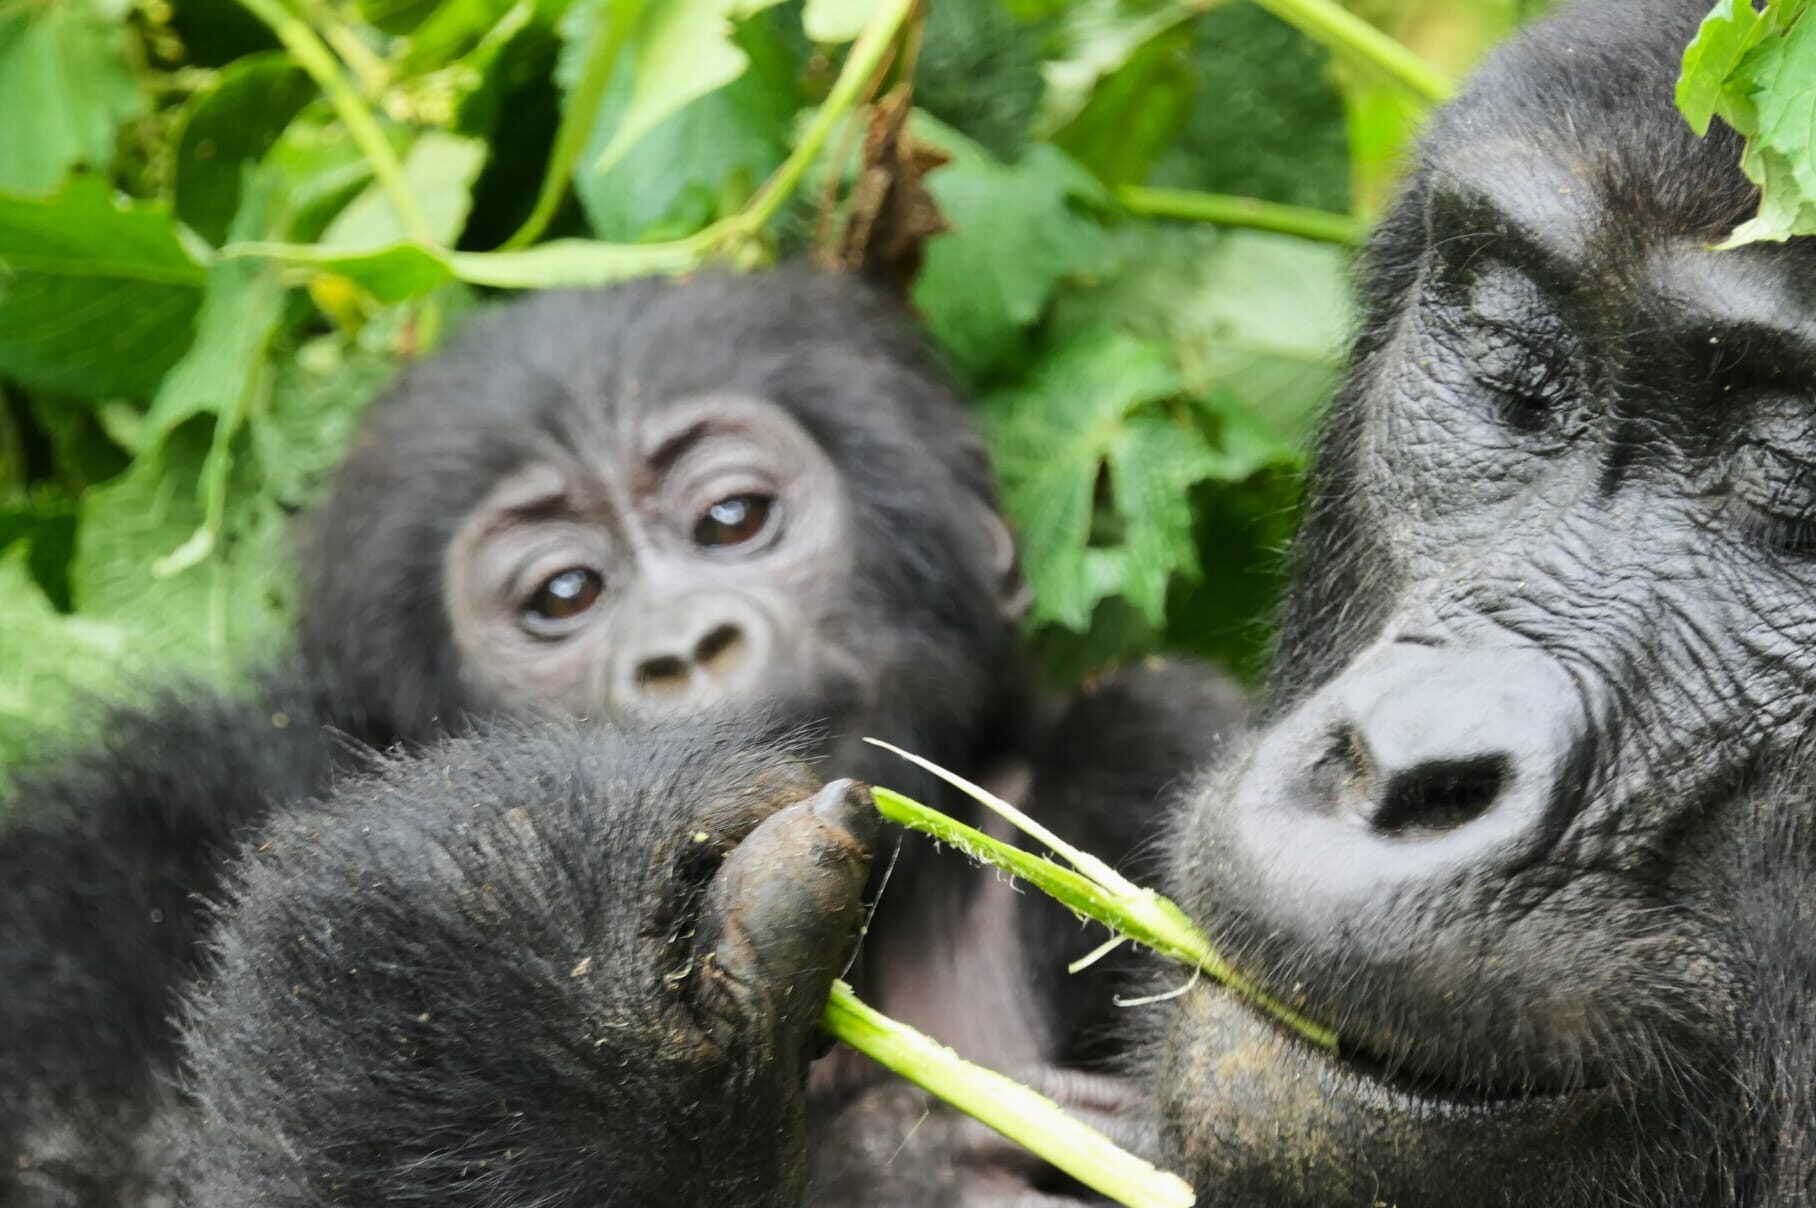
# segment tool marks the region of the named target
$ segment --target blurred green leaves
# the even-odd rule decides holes
[[[1303,31],[1232,0],[632,0],[0,0],[0,491],[0,769],[82,694],[177,671],[225,682],[285,652],[293,517],[313,501],[366,404],[402,364],[432,353],[448,329],[501,293],[810,255],[864,261],[846,230],[890,239],[879,197],[910,198],[917,222],[942,221],[905,292],[948,364],[977,395],[1036,599],[1033,636],[1053,672],[1069,676],[1161,646],[1185,646],[1253,665],[1274,583],[1270,553],[1291,523],[1292,485],[1311,422],[1330,390],[1345,333],[1343,247],[1238,228],[1286,212],[1228,197],[1176,208],[1213,224],[1133,212],[1142,185],[1346,211],[1360,165],[1380,179],[1424,110],[1380,65],[1382,40],[1325,0],[1274,1]],[[1363,15],[1450,72],[1488,40],[1478,15],[1502,0],[1374,0]],[[911,72],[917,106],[895,146],[869,120]],[[1442,54],[1417,39],[1442,16],[1477,31]],[[1366,144],[1351,140],[1364,87],[1381,103]],[[1303,231],[1348,237],[1352,214],[1313,213]]]
[[[1729,235],[1728,246],[1816,233],[1816,126],[1810,118],[1816,103],[1816,21],[1808,20],[1809,0],[1765,0],[1761,8],[1749,0],[1719,0],[1684,55],[1676,92],[1677,105],[1698,135],[1705,134],[1717,115],[1747,139],[1741,166],[1762,192],[1757,215]]]
[[[102,169],[111,162],[118,127],[140,110],[141,92],[126,62],[128,34],[121,21],[125,5],[89,0],[59,0],[55,3],[14,3],[0,5],[0,114],[7,114],[5,136],[0,138],[0,190],[29,194],[53,190],[70,169],[79,165]]]

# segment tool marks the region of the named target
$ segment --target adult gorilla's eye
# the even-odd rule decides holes
[[[1762,443],[1750,443],[1741,450],[1735,490],[1746,510],[1748,524],[1757,539],[1786,552],[1807,556],[1816,553],[1816,466],[1790,453]]]
[[[745,493],[726,498],[711,505],[695,524],[693,538],[696,544],[705,547],[733,546],[747,542],[761,533],[767,525],[774,501],[773,497],[759,493]]]
[[[533,619],[543,621],[562,621],[588,611],[598,600],[603,590],[603,581],[598,573],[590,569],[575,567],[560,571],[545,581],[525,603],[525,613]]]
[[[1559,411],[1573,388],[1566,351],[1571,345],[1571,333],[1535,283],[1525,275],[1502,266],[1485,272],[1472,288],[1468,306],[1466,353],[1472,377],[1493,396],[1498,413],[1511,428],[1531,434],[1556,425]]]

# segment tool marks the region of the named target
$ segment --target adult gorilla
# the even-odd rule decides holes
[[[1816,953],[1810,786],[1800,756],[1816,695],[1816,343],[1809,244],[1710,251],[1756,204],[1728,132],[1697,141],[1671,108],[1671,81],[1704,0],[1612,0],[1573,8],[1500,51],[1437,125],[1366,263],[1366,327],[1323,437],[1265,732],[1182,811],[1171,888],[1248,974],[1339,1029],[1341,1056],[1311,1049],[1222,991],[1201,984],[1161,1010],[1152,1095],[1166,1157],[1215,1205],[1751,1205],[1805,1202],[1811,1191]],[[386,1192],[456,1203],[800,1203],[806,1181],[800,1107],[816,1003],[842,952],[868,834],[862,804],[841,788],[733,810],[749,839],[718,866],[678,864],[678,810],[714,822],[753,774],[722,747],[554,748],[495,737],[454,752],[446,780],[408,763],[358,787],[246,871],[220,970],[190,1035],[215,1129],[206,1136],[202,1203],[333,1203],[384,1154],[418,1159]],[[616,818],[610,860],[578,882],[538,853],[564,833],[600,834]],[[335,996],[352,957],[360,970],[401,970],[344,1015],[390,1022],[349,1042]],[[358,1145],[319,1145],[349,1119],[371,1122]],[[326,917],[336,945],[297,943]],[[677,963],[666,938],[681,935],[699,960]],[[442,798],[478,803],[453,823]],[[487,891],[511,902],[500,931]],[[552,768],[553,799],[527,771]],[[894,1189],[867,1202],[918,1202]]]
[[[406,927],[363,949],[356,937],[385,913],[385,857],[451,860],[494,798],[460,780],[461,748],[435,748],[437,738],[501,716],[581,762],[614,751],[641,775],[671,764],[668,745],[689,746],[687,719],[716,718],[749,745],[792,732],[789,755],[858,776],[886,757],[857,739],[884,735],[1032,798],[1032,809],[1126,851],[1152,823],[1159,789],[1187,768],[1201,714],[1234,726],[1243,703],[1224,681],[1190,670],[1135,669],[1068,703],[1033,693],[1016,637],[1020,589],[983,449],[958,398],[899,315],[851,281],[793,271],[545,296],[500,310],[407,374],[373,412],[313,525],[304,561],[300,670],[273,676],[245,701],[181,691],[102,720],[99,740],[18,775],[0,846],[0,1202],[10,1205],[161,1203],[172,1190],[167,1148],[190,1114],[174,1083],[175,1015],[208,928],[197,898],[217,892],[227,860],[253,829],[268,828],[271,860],[301,824],[316,853],[355,860],[325,885],[333,900],[283,936],[336,980],[317,1018],[341,1021],[348,1042],[388,1038],[383,1012],[359,1013],[387,972],[428,979],[437,966],[396,955],[423,941]],[[1012,1065],[1070,1062],[1099,1037],[1090,1001],[1033,992],[1025,942],[1052,966],[1091,943],[1042,905],[908,843],[900,854],[855,978],[873,1000],[970,1052]],[[697,886],[753,818],[734,793],[717,804],[677,799],[639,821],[599,816],[554,835],[534,870],[565,877],[608,874],[662,827],[677,833],[681,883]],[[822,1068],[813,1102],[823,1138],[923,1112],[923,1102],[847,1052]],[[370,827],[354,834],[288,816],[392,747],[421,753],[428,784],[377,802]],[[490,1022],[454,1031],[473,1058],[538,1042],[520,1011],[538,999],[485,998],[478,982],[463,1005]],[[329,1111],[293,1141],[305,1150],[341,1128],[380,1141],[414,1117],[390,1101],[375,1113]],[[584,779],[554,757],[513,763],[515,792],[551,807]],[[952,1147],[977,1156],[952,1178],[1019,1179],[950,1128]],[[848,1147],[827,1141],[826,1180],[849,1178]],[[559,985],[587,988],[582,952],[561,964]],[[793,765],[772,770],[770,797],[808,779]],[[569,917],[547,921],[564,942],[580,942],[587,929]],[[314,1075],[334,1076],[332,1050],[302,1053]],[[299,1108],[314,1103],[302,1074],[279,1095]],[[447,843],[412,847],[422,827],[448,830]],[[268,987],[286,996],[310,981],[300,972]],[[367,833],[384,858],[339,846]],[[241,1189],[235,1204],[271,1203],[263,1191]],[[487,852],[511,851],[515,822]],[[693,949],[677,932],[665,959]]]
[[[1816,249],[1808,243],[1710,250],[1757,206],[1731,130],[1698,141],[1672,109],[1671,85],[1703,0],[1581,3],[1501,50],[1435,125],[1404,196],[1371,245],[1364,282],[1367,323],[1322,440],[1265,732],[1229,771],[1203,786],[1179,833],[1173,888],[1243,967],[1340,1029],[1342,1058],[1310,1052],[1219,993],[1190,993],[1168,1019],[1156,1083],[1171,1157],[1216,1204],[1771,1204],[1805,1202],[1811,1188],[1816,855],[1802,819],[1816,802],[1796,769],[1816,696]]]

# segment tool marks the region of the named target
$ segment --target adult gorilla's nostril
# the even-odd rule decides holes
[[[748,644],[742,630],[734,624],[724,623],[713,628],[697,643],[694,654],[695,663],[706,672],[717,677],[724,677],[734,672],[744,660],[748,651]]]
[[[1485,755],[1472,758],[1421,763],[1390,775],[1381,792],[1378,805],[1369,820],[1376,830],[1393,836],[1409,832],[1437,832],[1461,826],[1485,814],[1500,795],[1508,777],[1508,759],[1503,755]]]

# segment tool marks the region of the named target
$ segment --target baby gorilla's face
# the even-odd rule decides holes
[[[850,505],[836,468],[820,445],[781,406],[756,398],[720,395],[678,401],[625,399],[502,480],[463,523],[449,549],[444,572],[451,630],[472,688],[514,710],[552,707],[577,716],[673,716],[758,711],[794,720],[826,715],[831,703],[850,704],[863,672],[848,606],[854,541]]]

